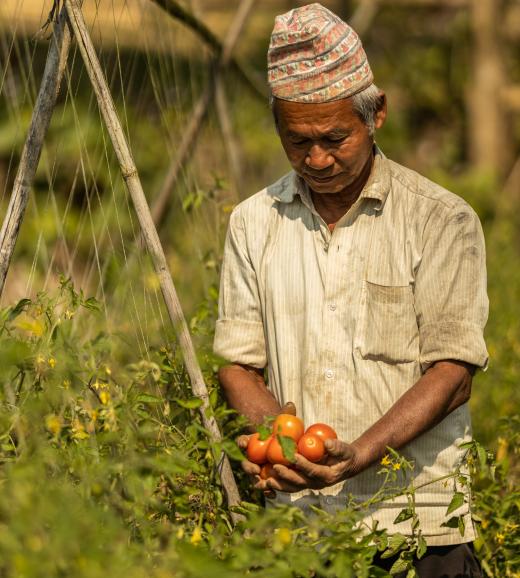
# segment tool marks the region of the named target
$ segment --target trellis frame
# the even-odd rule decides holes
[[[17,173],[7,213],[0,232],[0,297],[3,290],[6,277],[25,211],[46,135],[55,106],[66,64],[72,35],[76,38],[93,89],[120,166],[121,172],[138,218],[142,234],[159,280],[166,308],[177,337],[193,392],[202,402],[199,409],[203,424],[213,445],[223,441],[220,429],[211,409],[208,392],[188,328],[166,259],[139,177],[138,171],[115,108],[108,85],[103,73],[81,11],[82,0],[65,0],[54,28],[43,77]],[[218,470],[229,508],[240,504],[240,496],[228,457],[221,451],[218,461]],[[235,524],[243,517],[231,510],[231,516]]]

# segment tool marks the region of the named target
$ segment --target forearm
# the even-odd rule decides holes
[[[247,366],[235,364],[221,367],[218,376],[223,392],[229,406],[248,419],[251,425],[250,431],[254,430],[253,426],[262,423],[266,417],[278,414],[281,410],[281,406],[269,390],[263,378],[263,371]]]
[[[439,423],[454,410],[469,399],[471,390],[472,366],[458,362],[444,361],[437,363],[426,372],[411,389],[406,392],[390,409],[385,415],[353,442],[358,458],[357,470],[361,471],[381,459],[389,447],[398,450]]]

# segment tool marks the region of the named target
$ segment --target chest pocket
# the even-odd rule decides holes
[[[419,356],[419,336],[415,312],[413,291],[411,286],[387,286],[365,281],[364,284],[356,339],[359,352],[363,358],[384,361],[394,363],[416,361]]]

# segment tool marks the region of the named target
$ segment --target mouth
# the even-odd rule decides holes
[[[315,176],[307,173],[308,178],[309,178],[316,182],[321,183],[326,183],[331,181],[337,177],[339,175],[334,175],[323,177],[325,176]]]

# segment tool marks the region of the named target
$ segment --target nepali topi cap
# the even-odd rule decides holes
[[[359,37],[353,29],[332,12],[318,3],[313,3],[293,10],[276,17],[268,52],[268,81],[273,96],[280,99],[298,102],[315,103],[327,102],[349,97],[365,89],[373,83],[373,75]]]

